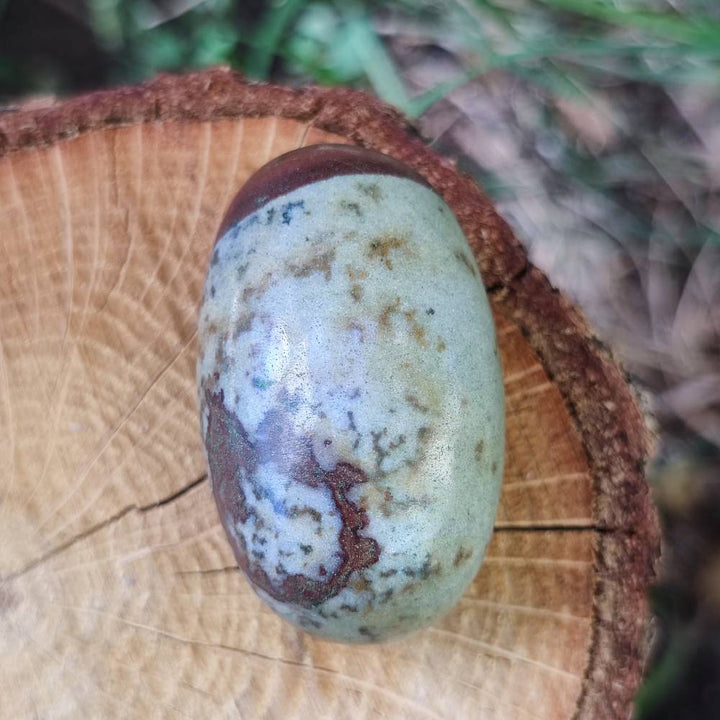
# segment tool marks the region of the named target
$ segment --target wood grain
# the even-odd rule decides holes
[[[448,718],[517,719],[626,718],[639,676],[646,614],[644,595],[658,541],[641,469],[647,442],[639,411],[621,375],[572,310],[528,264],[515,240],[476,187],[421,144],[389,109],[356,93],[247,86],[229,73],[218,72],[161,80],[147,87],[97,95],[0,120],[0,543],[0,718]],[[290,149],[323,141],[357,142],[390,152],[414,165],[442,192],[460,218],[484,272],[496,316],[506,384],[508,449],[504,487],[494,538],[483,568],[459,605],[436,626],[408,640],[377,647],[341,646],[316,640],[285,624],[258,601],[237,569],[213,507],[196,419],[194,372],[197,312],[209,251],[224,211],[237,188],[262,164]],[[596,413],[596,394],[610,393],[603,413]]]

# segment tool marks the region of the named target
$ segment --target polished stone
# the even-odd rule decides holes
[[[198,375],[201,420],[214,494],[235,555],[260,597],[284,617],[308,631],[335,640],[361,642],[391,639],[425,626],[453,607],[476,574],[491,534],[499,497],[504,449],[504,403],[493,319],[474,258],[451,210],[431,189],[411,177],[363,171],[314,181],[269,199],[262,198],[238,220],[226,222],[211,258],[200,317]]]

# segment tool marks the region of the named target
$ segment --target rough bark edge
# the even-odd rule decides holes
[[[558,385],[576,422],[588,456],[595,486],[595,515],[597,523],[595,613],[590,661],[576,717],[589,720],[626,718],[641,677],[645,659],[644,635],[648,619],[647,588],[654,576],[659,552],[659,531],[657,517],[644,475],[651,439],[651,435],[630,384],[600,342],[595,338],[582,317],[536,268],[531,268],[494,295],[497,303],[522,329],[552,380]]]
[[[643,472],[649,449],[649,436],[635,397],[626,379],[576,311],[527,260],[524,250],[474,181],[458,173],[450,161],[431,151],[397,111],[366,94],[342,88],[290,88],[247,83],[238,75],[222,68],[183,76],[162,76],[148,84],[91,94],[45,108],[6,114],[0,118],[0,157],[13,152],[45,146],[98,128],[166,120],[203,121],[223,118],[277,116],[303,121],[399,158],[418,170],[444,197],[457,216],[480,263],[485,282],[498,307],[518,324],[567,402],[585,446],[595,485],[595,514],[598,519],[593,634],[589,663],[575,716],[577,720],[624,719],[630,715],[632,698],[640,680],[643,662],[643,635],[648,619],[646,593],[659,552],[659,530]]]

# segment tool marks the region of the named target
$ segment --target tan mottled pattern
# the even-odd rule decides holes
[[[226,231],[213,250],[200,311],[198,375],[202,435],[206,438],[210,475],[220,514],[244,570],[283,616],[312,633],[331,639],[358,642],[393,639],[430,624],[452,607],[476,575],[493,530],[503,473],[505,425],[502,376],[490,306],[469,246],[450,208],[432,190],[412,179],[376,174],[348,174],[307,184],[265,203]],[[358,538],[341,548],[343,524],[346,534],[353,522],[343,519],[333,494],[338,480],[317,481],[351,466],[357,481],[343,496],[364,518]],[[218,415],[238,423],[233,432],[217,432]],[[352,563],[354,555],[365,560],[348,574],[339,563]]]
[[[339,139],[294,121],[238,118],[189,123],[168,121],[90,132],[45,148],[14,152],[0,160],[0,716],[1,720],[93,718],[405,719],[569,720],[574,714],[589,661],[593,625],[594,547],[602,540],[594,528],[592,484],[581,442],[558,390],[550,382],[517,326],[498,317],[508,401],[508,454],[500,516],[485,566],[457,607],[439,624],[406,641],[379,647],[340,646],[316,640],[290,627],[262,605],[236,568],[205,480],[182,492],[205,475],[196,410],[194,370],[197,311],[207,259],[223,210],[241,182],[270,158],[305,143]]]

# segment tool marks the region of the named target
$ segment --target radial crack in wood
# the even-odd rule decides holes
[[[71,548],[76,543],[86,539],[110,525],[122,519],[129,513],[133,512],[144,513],[175,501],[207,480],[207,475],[203,475],[169,496],[146,506],[129,505],[110,517],[76,535],[58,546],[51,549],[40,557],[33,560],[23,568],[5,577],[0,576],[0,585],[14,581],[39,565]]]
[[[247,84],[231,72],[218,70],[184,77],[163,77],[145,86],[98,93],[43,109],[3,115],[0,122],[0,428],[0,718],[255,718],[519,718],[553,720],[627,717],[642,668],[647,611],[645,598],[658,548],[657,529],[643,474],[649,438],[629,384],[576,312],[529,263],[520,245],[474,182],[424,145],[396,111],[368,97],[346,89],[295,89]],[[507,395],[507,463],[496,530],[483,568],[456,608],[432,628],[406,640],[381,647],[340,646],[319,641],[283,623],[256,598],[236,567],[209,493],[196,416],[194,380],[195,331],[205,267],[224,209],[240,185],[263,163],[293,148],[325,141],[355,143],[387,152],[413,166],[443,195],[463,226],[489,289],[497,324]]]

